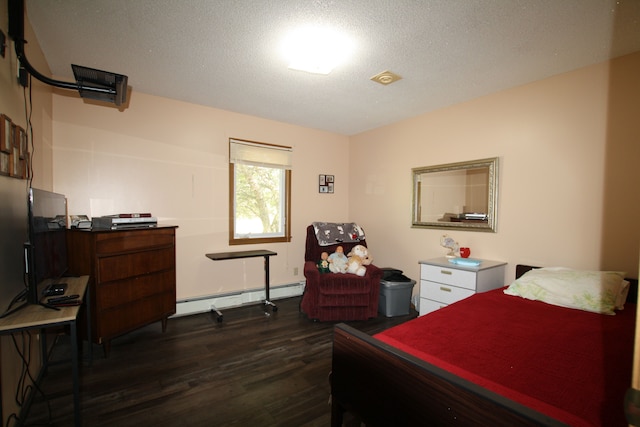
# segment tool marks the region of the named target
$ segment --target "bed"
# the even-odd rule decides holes
[[[506,294],[504,288],[474,295],[457,303],[371,336],[343,324],[335,325],[331,379],[332,426],[341,426],[346,410],[369,426],[462,425],[520,426],[627,426],[623,410],[624,393],[631,384],[631,376],[637,293],[637,281],[631,279],[623,310],[615,310],[615,316],[559,306]],[[520,276],[535,267],[517,266],[516,277]]]

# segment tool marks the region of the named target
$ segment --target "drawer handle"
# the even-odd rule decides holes
[[[453,290],[450,288],[445,287],[441,286],[440,289],[441,291],[450,292]]]
[[[452,273],[451,271],[447,270],[441,270],[441,272],[440,270],[441,274],[451,275]]]

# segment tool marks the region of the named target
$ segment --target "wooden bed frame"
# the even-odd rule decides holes
[[[565,424],[459,377],[436,366],[423,361],[344,324],[337,324],[334,331],[332,371],[331,375],[332,405],[332,427],[342,426],[345,411],[352,413],[368,426],[403,426],[426,425],[440,426],[453,425],[530,426],[559,426]],[[628,300],[635,302],[637,297],[637,281],[633,281],[630,296]],[[516,278],[535,267],[518,265],[516,271]]]

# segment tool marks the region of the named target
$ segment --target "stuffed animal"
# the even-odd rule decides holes
[[[347,267],[347,257],[344,253],[344,250],[342,246],[338,246],[335,252],[328,256],[329,270],[334,273],[346,273]]]
[[[373,259],[370,254],[367,247],[366,247],[362,245],[357,245],[352,248],[352,250],[347,255],[348,257],[354,255],[360,257],[364,266],[369,265],[372,263]]]
[[[347,266],[347,273],[355,274],[359,276],[364,276],[366,273],[366,267],[362,264],[362,260],[359,256],[355,255],[351,255],[348,259]]]
[[[329,254],[326,252],[322,252],[320,261],[318,261],[317,266],[318,269],[321,274],[328,273],[330,272],[329,265],[329,260],[328,262]]]
[[[366,272],[366,265],[371,265],[372,259],[366,247],[362,245],[355,245],[352,249],[348,254],[347,268],[347,272],[353,274],[360,276],[364,276]]]

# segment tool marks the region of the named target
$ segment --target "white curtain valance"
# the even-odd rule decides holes
[[[292,167],[292,148],[290,147],[266,144],[251,142],[242,140],[230,139],[230,163],[246,164],[256,166],[275,167],[290,170]]]

